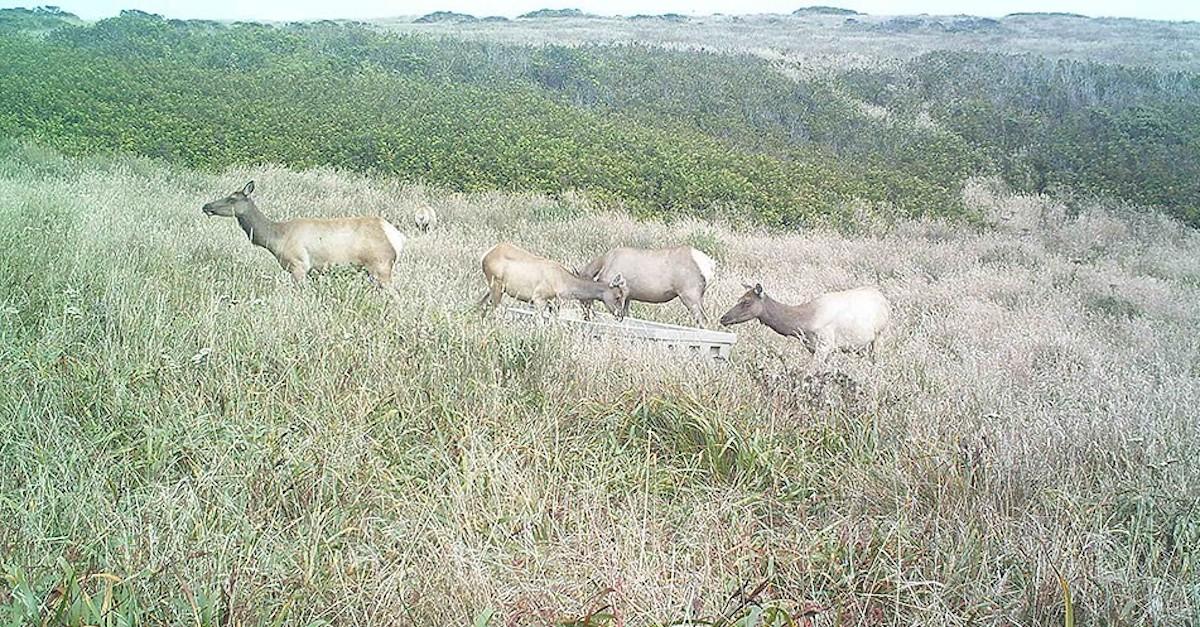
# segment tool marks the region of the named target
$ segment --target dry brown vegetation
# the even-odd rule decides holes
[[[530,20],[418,23],[412,17],[378,20],[372,23],[388,30],[525,44],[555,43],[573,45],[635,43],[679,48],[751,53],[781,61],[806,74],[854,67],[884,65],[935,50],[962,50],[1033,54],[1058,59],[1069,59],[1195,71],[1200,54],[1200,23],[1105,18],[1093,19],[1061,15],[1025,14],[994,20],[963,15],[954,16],[818,15],[724,15],[698,16],[679,21],[597,17]]]
[[[494,624],[567,623],[603,607],[629,625],[717,617],[740,586],[767,582],[758,599],[772,607],[817,609],[812,624],[1062,624],[1066,583],[1076,624],[1184,624],[1197,618],[1200,352],[1200,235],[1165,218],[1111,206],[1068,207],[976,180],[965,191],[967,204],[986,218],[980,228],[931,221],[865,228],[863,233],[732,231],[716,224],[640,222],[590,206],[585,198],[452,194],[329,170],[239,169],[213,177],[136,160],[66,160],[30,147],[9,147],[0,164],[0,367],[0,549],[0,615],[19,622],[30,602],[39,613],[112,589],[115,608],[152,622],[464,624],[491,611]],[[808,358],[796,342],[744,325],[729,363],[696,363],[651,346],[585,341],[555,326],[523,326],[480,317],[470,306],[484,289],[478,256],[502,239],[570,263],[611,246],[692,242],[720,262],[707,307],[719,315],[752,279],[787,303],[827,290],[878,282],[896,306],[898,331],[878,364],[843,356],[833,376],[806,380],[799,374]],[[301,289],[228,221],[204,219],[199,205],[250,178],[258,180],[259,207],[272,216],[380,214],[402,224],[418,205],[431,203],[443,221],[427,235],[414,234],[396,272],[403,299],[392,303],[355,272],[335,273]],[[683,306],[636,306],[632,314],[685,323]]]

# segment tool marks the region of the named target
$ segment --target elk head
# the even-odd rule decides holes
[[[720,325],[729,326],[757,318],[762,314],[765,295],[761,284],[756,284],[752,287],[743,283],[748,290],[720,319]]]
[[[250,195],[254,189],[254,182],[250,181],[241,189],[224,198],[207,203],[201,208],[206,215],[213,216],[236,217],[255,207]]]

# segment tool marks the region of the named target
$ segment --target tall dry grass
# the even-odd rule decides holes
[[[1184,624],[1200,619],[1197,398],[1200,393],[1200,235],[1166,219],[1117,207],[1071,209],[977,180],[964,193],[988,228],[921,221],[852,236],[826,231],[779,234],[690,222],[648,223],[597,210],[581,198],[453,194],[329,170],[241,169],[213,177],[131,159],[67,160],[37,149],[7,145],[0,154],[0,426],[0,615],[18,624],[36,615],[96,623],[134,615],[149,623],[464,624],[490,612],[494,624],[548,624],[579,619],[603,607],[627,625],[714,618],[729,610],[731,593],[767,582],[758,599],[772,607],[814,610],[813,624],[1063,624],[1065,581],[1077,624]],[[800,346],[757,326],[743,325],[730,363],[698,363],[652,346],[583,340],[560,328],[483,319],[469,306],[483,290],[478,256],[499,239],[577,263],[611,246],[694,243],[719,260],[718,278],[707,298],[710,315],[720,315],[751,280],[788,303],[825,291],[876,281],[895,303],[898,331],[878,364],[842,356],[837,376],[805,381]],[[396,272],[403,300],[391,302],[355,272],[335,272],[297,290],[264,250],[252,248],[232,221],[201,216],[199,205],[255,179],[260,208],[270,216],[382,214],[413,236]],[[424,202],[441,214],[437,230],[418,236],[407,219]],[[636,307],[635,315],[685,323],[683,306]]]

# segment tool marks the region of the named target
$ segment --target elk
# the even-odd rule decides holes
[[[437,224],[437,215],[433,208],[428,206],[423,206],[416,211],[414,215],[414,222],[417,228],[423,232],[427,232]]]
[[[556,314],[562,300],[575,300],[584,301],[601,300],[612,314],[620,319],[628,292],[625,279],[618,274],[605,283],[580,278],[560,263],[537,256],[509,243],[500,243],[493,247],[483,257],[481,261],[488,290],[478,302],[487,309],[493,309],[499,305],[504,294],[521,301],[531,303],[541,312],[548,307]]]
[[[800,305],[790,306],[776,301],[765,293],[761,284],[756,284],[747,291],[720,319],[720,325],[729,326],[754,319],[781,335],[798,338],[814,357],[812,364],[813,369],[821,369],[833,351],[867,351],[874,363],[876,351],[882,335],[890,326],[891,306],[886,297],[875,287],[860,287],[848,290],[822,294]]]
[[[253,244],[269,250],[296,283],[304,283],[310,270],[342,265],[364,267],[372,280],[382,287],[394,291],[391,285],[392,270],[405,241],[405,236],[383,218],[371,216],[323,219],[302,218],[279,222],[272,221],[259,210],[251,197],[255,183],[251,180],[240,190],[225,198],[205,204],[201,211],[210,216],[234,217]]]
[[[678,298],[689,311],[696,324],[707,327],[708,321],[703,306],[703,297],[712,280],[716,263],[702,252],[688,245],[674,248],[658,249],[616,248],[594,259],[579,272],[581,277],[601,282],[609,281],[619,274],[628,282],[629,295],[621,313],[622,318],[628,313],[629,301],[653,303],[665,303]],[[582,302],[585,318],[590,318],[591,301]]]

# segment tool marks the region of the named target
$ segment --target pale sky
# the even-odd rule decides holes
[[[653,14],[670,12],[691,15],[773,13],[789,13],[798,7],[816,4],[838,6],[876,15],[917,14],[969,14],[994,17],[1014,12],[1049,11],[1077,13],[1092,16],[1135,17],[1153,19],[1200,21],[1200,0],[999,0],[973,3],[960,0],[509,0],[502,2],[491,0],[258,0],[250,2],[242,0],[0,0],[0,7],[55,5],[90,20],[116,15],[122,9],[137,9],[176,18],[197,18],[231,20],[262,20],[363,19],[422,14],[437,10],[451,10],[480,16],[501,15],[511,17],[539,8],[577,8],[590,13],[609,15]]]

